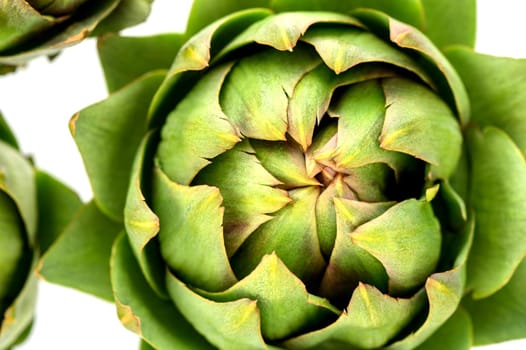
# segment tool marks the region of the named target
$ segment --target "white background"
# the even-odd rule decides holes
[[[94,40],[90,39],[65,51],[52,64],[43,58],[31,62],[28,67],[20,70],[15,74],[0,77],[0,108],[17,136],[23,151],[32,155],[40,168],[50,172],[78,191],[85,201],[92,196],[82,163],[68,129],[69,118],[78,110],[105,97],[106,92],[96,53]],[[77,291],[41,282],[36,321],[29,340],[17,349],[22,350],[55,349],[59,350],[72,349],[81,350],[138,349],[138,341],[134,334],[124,329],[117,319],[113,305]],[[478,28],[477,51],[490,54],[514,57],[526,57],[526,0],[478,0]],[[158,33],[183,31],[191,0],[155,0],[151,18],[145,24],[129,29],[125,33],[131,35],[146,35]],[[526,349],[526,340],[483,347],[479,350],[511,350]]]

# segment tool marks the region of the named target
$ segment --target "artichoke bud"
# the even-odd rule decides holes
[[[461,117],[455,89],[448,84],[455,71],[439,72],[437,63],[425,64],[414,50],[403,48],[381,38],[356,19],[336,14],[291,12],[268,16],[248,27],[224,47],[211,47],[212,56],[196,83],[184,90],[174,90],[177,102],[163,124],[154,162],[152,208],[160,219],[160,250],[175,279],[189,286],[192,292],[214,302],[234,302],[246,298],[257,300],[261,315],[261,330],[264,341],[293,345],[303,343],[301,334],[327,327],[358,329],[364,325],[349,326],[346,313],[361,321],[370,308],[370,298],[387,309],[381,336],[366,338],[350,334],[345,342],[354,346],[369,348],[382,346],[419,328],[415,316],[426,312],[424,286],[432,274],[453,269],[453,261],[444,262],[443,240],[451,215],[435,215],[435,203],[451,208],[442,212],[456,212],[462,205],[446,199],[442,189],[457,166],[462,146]],[[207,29],[183,46],[172,68],[190,67],[203,59],[199,54],[206,44]],[[192,322],[199,313],[186,306],[177,282],[167,287],[179,309]],[[286,311],[288,301],[297,307],[296,312]],[[273,298],[273,294],[290,295],[290,299]],[[403,303],[406,310],[401,315],[399,308]],[[278,275],[282,283],[273,284]]]
[[[52,57],[59,53],[61,49],[71,46],[83,40],[89,35],[99,35],[106,32],[115,32],[144,21],[149,13],[151,0],[102,0],[98,1],[76,0],[10,0],[0,2],[0,74],[4,74],[15,70],[17,66],[23,65],[35,57],[42,56]]]
[[[36,254],[35,243],[36,217],[33,217],[33,213],[36,209],[36,193],[34,171],[30,163],[11,145],[2,139],[0,143],[0,246],[2,250],[0,256],[0,348],[5,348],[14,342],[29,325],[32,319],[36,285],[35,278],[30,273]],[[20,307],[21,303],[28,303],[24,311]]]
[[[0,349],[11,349],[14,345],[22,342],[28,335],[32,324],[37,295],[37,276],[34,270],[42,253],[46,252],[50,245],[69,221],[81,203],[77,195],[52,177],[36,169],[30,159],[20,153],[16,139],[0,113],[0,309]]]

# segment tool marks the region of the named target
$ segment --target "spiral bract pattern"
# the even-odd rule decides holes
[[[449,230],[464,227],[465,209],[448,182],[460,158],[462,139],[461,130],[464,92],[455,73],[439,53],[416,30],[374,11],[351,17],[333,13],[298,12],[264,15],[218,49],[213,39],[236,22],[257,13],[237,13],[204,29],[182,47],[172,67],[173,78],[169,76],[158,94],[171,102],[170,111],[162,124],[152,172],[151,208],[161,222],[158,236],[161,256],[171,272],[167,282],[168,293],[179,310],[204,337],[219,348],[249,340],[208,331],[198,319],[211,304],[221,309],[227,320],[242,316],[241,308],[257,323],[238,327],[240,332],[256,329],[258,342],[294,348],[311,348],[339,342],[361,348],[379,348],[421,329],[433,300],[430,280],[455,274],[452,269],[462,260],[443,249],[461,251],[462,243],[450,241]],[[370,31],[385,21],[391,24],[391,32],[406,30],[419,42],[408,48],[382,37],[382,31]],[[189,83],[182,72],[202,69],[198,78]],[[422,50],[432,51],[429,56],[421,55]]]

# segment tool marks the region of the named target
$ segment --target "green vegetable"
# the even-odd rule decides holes
[[[76,194],[52,177],[34,168],[30,161],[20,154],[16,141],[0,113],[0,285],[0,349],[8,349],[15,343],[21,342],[29,332],[32,323],[37,290],[37,278],[34,271],[41,252],[46,251],[70,219],[75,211],[82,205]]]
[[[52,0],[10,0],[0,2],[0,74],[11,71],[35,57],[44,55],[51,56],[56,54],[62,49],[73,45],[81,41],[90,35],[99,35],[106,32],[114,32],[139,23],[143,21],[149,13],[152,0],[105,0],[101,1],[71,0],[56,1]]]
[[[480,55],[473,51],[475,1],[442,2],[438,1],[284,1],[200,1],[194,2],[186,34],[136,38],[106,36],[98,45],[111,96],[73,116],[71,129],[85,163],[95,196],[84,214],[94,224],[72,227],[46,256],[41,272],[49,281],[70,285],[116,302],[121,323],[142,337],[144,349],[415,349],[467,349],[475,345],[525,337],[524,260],[526,249],[526,61]],[[86,258],[101,273],[97,286],[85,265]]]

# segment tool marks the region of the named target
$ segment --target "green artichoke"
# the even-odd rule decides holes
[[[245,1],[198,1],[194,2],[186,34],[136,38],[108,35],[99,42],[99,51],[111,96],[73,116],[70,126],[90,177],[94,196],[77,221],[49,251],[40,272],[50,281],[65,284],[116,302],[121,323],[141,336],[144,348],[167,349],[468,349],[472,346],[526,337],[525,302],[521,292],[526,276],[526,138],[526,61],[477,54],[473,50],[475,1],[444,2],[440,1]]]
[[[51,0],[10,0],[0,2],[0,74],[13,70],[33,58],[42,55],[53,56],[62,49],[80,42],[89,35],[98,35],[105,32],[114,32],[142,22],[148,15],[153,0],[106,0],[102,1],[70,0],[55,1]]]
[[[22,341],[29,332],[32,323],[37,290],[37,278],[34,271],[41,252],[47,249],[65,226],[73,214],[81,205],[80,200],[76,194],[52,177],[34,168],[30,161],[20,154],[15,138],[0,114],[0,246],[2,250],[0,256],[0,349],[8,349],[15,343]]]

